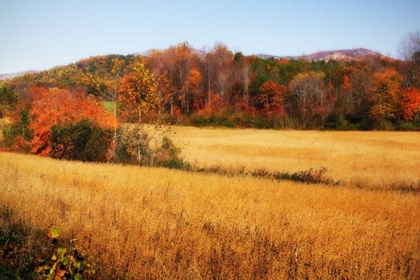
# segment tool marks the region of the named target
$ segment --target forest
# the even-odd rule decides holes
[[[125,123],[241,127],[284,129],[349,130],[420,130],[420,56],[417,31],[403,38],[400,48],[406,55],[404,60],[394,59],[380,55],[368,55],[358,59],[309,61],[302,57],[294,59],[245,56],[240,52],[233,53],[224,43],[218,42],[210,49],[197,50],[186,42],[160,50],[152,50],[139,55],[106,55],[92,57],[67,65],[2,81],[0,85],[0,116],[7,125],[3,126],[3,136],[7,147],[37,154],[71,158],[91,151],[87,159],[104,161],[116,153],[106,154],[107,148],[116,139],[120,125]],[[82,133],[90,133],[105,146],[86,143],[90,137],[81,137]],[[75,151],[76,147],[91,147],[81,151]],[[74,145],[75,141],[82,141],[84,145]]]

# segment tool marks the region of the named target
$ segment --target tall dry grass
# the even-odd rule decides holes
[[[236,169],[243,167],[250,171],[262,168],[272,172],[285,172],[292,173],[313,168],[327,167],[327,175],[345,185],[356,185],[362,187],[387,189],[400,185],[414,185],[420,187],[420,132],[380,132],[372,131],[368,132],[354,131],[345,132],[335,131],[285,131],[245,129],[221,129],[182,127],[174,127],[172,138],[176,144],[183,148],[182,153],[186,160],[202,168],[214,166]]]
[[[0,225],[3,229],[21,220],[35,231],[54,225],[60,226],[66,238],[77,238],[78,242],[101,267],[97,275],[101,279],[420,279],[420,196],[415,193],[404,193],[392,191],[375,191],[345,187],[315,186],[283,181],[279,182],[247,177],[230,178],[162,169],[60,161],[24,155],[0,153]],[[14,213],[2,210],[12,208]]]

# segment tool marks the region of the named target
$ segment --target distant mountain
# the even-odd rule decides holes
[[[360,59],[361,59],[367,56],[382,56],[381,54],[368,49],[362,48],[358,48],[354,49],[335,50],[327,51],[321,51],[306,55],[298,56],[281,56],[265,54],[258,54],[254,56],[264,59],[274,58],[277,59],[283,58],[292,59],[296,59],[302,57],[307,60],[312,61],[318,61],[323,60],[327,61],[332,60]]]
[[[275,59],[279,59],[282,57],[273,55],[265,54],[255,54],[257,55],[253,55],[259,58],[266,59],[274,58]]]
[[[336,50],[330,51],[321,51],[307,55],[303,56],[308,60],[313,61],[326,60],[324,61],[333,60],[337,60],[356,59],[360,59],[367,56],[382,56],[380,53],[370,50],[363,48],[357,48],[355,49]]]
[[[31,74],[38,73],[41,71],[31,70],[27,70],[29,71],[25,71],[16,73],[12,73],[0,74],[0,81],[3,80],[12,79],[16,77],[25,75],[26,74]]]

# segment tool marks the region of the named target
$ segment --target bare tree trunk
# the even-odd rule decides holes
[[[142,142],[141,125],[141,110],[139,110],[139,123],[137,125],[137,138],[138,136],[137,143],[137,154],[138,164],[141,165],[142,155]]]
[[[115,163],[118,160],[116,155],[117,141],[117,133],[118,125],[116,125],[114,129],[113,142],[114,142],[112,154],[111,158]],[[117,104],[115,101],[114,110],[114,116],[116,120],[117,118],[117,112],[116,108]]]

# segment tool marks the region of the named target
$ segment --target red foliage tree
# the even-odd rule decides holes
[[[258,98],[260,103],[268,115],[281,115],[283,112],[282,108],[282,104],[283,96],[287,89],[284,85],[281,85],[278,83],[270,80],[263,83],[259,89],[259,93]]]
[[[416,88],[406,88],[402,90],[401,99],[401,113],[404,120],[408,121],[412,121],[419,117],[420,113],[420,89]]]
[[[117,124],[116,119],[102,108],[99,102],[92,98],[87,98],[83,92],[77,91],[71,92],[67,90],[52,88],[54,89],[47,89],[40,87],[33,87],[29,89],[29,93],[32,97],[33,101],[30,112],[31,121],[29,126],[33,133],[33,138],[31,142],[31,153],[46,156],[50,154],[51,148],[49,140],[51,136],[53,126],[66,123],[74,123],[83,119],[88,119],[92,121],[102,128],[109,129],[114,129]]]

